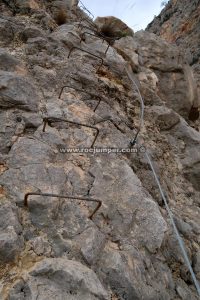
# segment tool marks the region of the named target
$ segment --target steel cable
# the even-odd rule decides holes
[[[170,219],[172,225],[179,245],[184,258],[186,264],[188,268],[195,286],[197,290],[198,295],[200,296],[200,286],[192,267],[185,247],[184,242],[180,235],[176,225],[174,219],[172,212],[169,206],[164,192],[160,182],[157,174],[153,165],[152,159],[151,158],[147,151],[146,150],[145,155],[146,157],[154,176],[156,182],[163,200]],[[129,78],[138,92],[140,100],[141,109],[140,122],[140,127],[135,137],[131,142],[131,145],[135,145],[137,142],[138,137],[141,130],[144,124],[144,101],[137,84],[134,79],[129,64],[128,68],[126,65],[125,69]]]

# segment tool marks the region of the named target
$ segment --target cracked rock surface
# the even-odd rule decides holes
[[[152,173],[144,154],[145,145],[153,160],[155,168],[164,189],[178,229],[185,243],[185,247],[196,276],[200,281],[200,200],[200,146],[199,119],[194,122],[187,119],[196,94],[196,86],[192,84],[192,69],[185,62],[178,49],[151,33],[141,31],[119,39],[107,48],[107,43],[95,36],[83,34],[85,25],[88,32],[93,33],[94,23],[85,19],[86,15],[77,5],[77,1],[18,0],[0,2],[0,119],[1,124],[0,135],[0,300],[44,300],[49,299],[68,300],[142,300],[176,300],[185,299],[197,300],[198,296],[180,250],[167,213]],[[134,152],[92,153],[91,144],[97,149],[113,148],[130,150],[130,142],[135,136],[140,125],[139,93],[125,72],[128,65],[144,99],[145,111],[144,125]],[[88,152],[66,151],[72,149],[88,149]],[[98,211],[96,201],[102,201]],[[70,198],[58,198],[60,194]],[[82,15],[82,25],[78,26]]]

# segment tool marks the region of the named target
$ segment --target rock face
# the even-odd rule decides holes
[[[170,107],[184,117],[188,117],[192,107],[197,107],[198,99],[198,93],[196,83],[194,79],[192,70],[188,64],[184,64],[183,59],[177,47],[170,46],[167,42],[163,41],[159,38],[158,38],[153,34],[142,31],[135,34],[135,40],[139,45],[143,44],[142,48],[138,47],[138,52],[140,64],[150,69],[155,73],[159,80],[157,81],[158,94],[166,103]]]
[[[199,96],[198,100],[194,105],[200,107],[200,70],[199,66],[200,60],[200,47],[199,43],[200,35],[200,4],[198,0],[193,0],[189,1],[183,0],[170,0],[162,11],[147,27],[147,31],[155,33],[169,42],[177,45],[182,53],[184,54],[186,61],[190,64],[194,71],[196,80],[198,85],[198,90]]]
[[[1,13],[0,20],[0,139],[0,300],[44,300],[48,299],[71,300],[131,300],[136,299],[155,300],[188,299],[197,300],[198,296],[186,266],[154,178],[144,154],[146,146],[153,159],[154,166],[164,189],[178,229],[185,243],[187,252],[195,273],[199,280],[199,261],[200,213],[199,209],[200,183],[200,144],[199,121],[189,121],[188,116],[196,98],[196,90],[191,67],[184,60],[177,47],[171,45],[154,34],[142,31],[135,34],[120,21],[112,18],[99,18],[96,24],[77,5],[77,1],[24,1],[19,0],[0,2]],[[114,20],[114,36],[118,38],[109,45],[101,40],[96,25],[111,24]],[[130,145],[140,126],[140,92],[144,98],[145,110],[144,125],[140,132],[137,145],[131,150]],[[64,12],[64,18],[58,17],[58,12]]]

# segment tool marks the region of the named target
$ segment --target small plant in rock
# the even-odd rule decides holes
[[[110,37],[111,38],[115,36],[115,30],[113,26],[109,24],[110,25],[106,24],[102,26],[101,31],[100,33],[107,37]]]
[[[59,24],[59,26],[65,24],[67,21],[67,14],[65,10],[64,9],[60,9],[55,15],[54,19],[58,26]]]

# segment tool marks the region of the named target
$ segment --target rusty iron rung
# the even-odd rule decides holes
[[[92,19],[94,19],[94,15],[88,10],[90,9],[86,9],[88,8],[83,4],[84,3],[80,0],[79,1],[78,5],[80,2],[80,4],[79,8],[83,9],[85,11],[89,14],[89,17],[90,15]]]
[[[43,128],[43,132],[45,132],[46,127],[47,123],[49,125],[50,123],[59,122],[65,122],[71,124],[75,124],[73,125],[80,126],[90,128],[96,131],[96,134],[92,143],[91,148],[93,148],[99,134],[99,129],[97,127],[93,126],[80,123],[69,120],[64,119],[60,118],[49,117],[45,117],[44,119],[43,117],[43,124],[44,122]]]
[[[75,90],[81,92],[85,93],[91,96],[93,96],[97,99],[94,100],[98,100],[98,102],[93,111],[95,112],[97,109],[102,100],[100,97],[93,94],[89,92],[82,89],[74,88],[75,87],[68,85],[66,85],[62,87],[61,90],[60,94],[59,95],[59,99],[61,99],[63,91],[65,88],[70,88]],[[88,101],[90,100],[92,99],[88,99]]]
[[[98,34],[98,32],[97,28],[93,29],[95,28],[91,28],[83,24],[80,24],[79,27],[86,28],[84,29],[90,30],[97,34]]]
[[[112,123],[115,127],[116,128],[121,132],[125,134],[125,131],[120,128],[119,125],[117,125],[111,118],[107,118],[105,119],[100,121],[95,124],[96,125],[101,123],[108,122],[108,121]]]
[[[102,201],[97,199],[87,197],[77,197],[66,195],[61,195],[46,193],[41,193],[37,192],[39,193],[26,193],[24,197],[24,206],[27,207],[28,207],[28,200],[29,196],[35,196],[52,197],[56,198],[73,200],[78,201],[94,202],[98,203],[98,204],[92,213],[89,217],[89,219],[93,220],[92,219],[95,214],[100,208],[102,204]]]
[[[105,53],[106,55],[110,46],[110,44],[106,39],[102,37],[97,34],[93,33],[95,34],[88,32],[84,32],[81,34],[81,38],[80,43],[83,41],[85,33],[86,34],[87,34],[98,38],[103,40],[103,42],[106,41],[108,45],[107,49],[106,49]]]
[[[104,40],[108,41],[106,42],[110,44],[121,38],[120,36],[118,37],[109,37],[105,35],[100,31],[98,29],[95,24],[90,23],[88,23],[94,27],[92,28],[91,28],[81,23],[79,23],[78,27],[86,28],[87,29],[93,31],[96,36],[103,39]]]
[[[78,27],[80,27],[81,26],[83,21],[87,23],[89,24],[87,25],[89,25],[96,30],[97,30],[97,26],[93,23],[86,17],[81,17],[79,22]]]
[[[110,43],[116,42],[115,41],[120,39],[122,37],[111,37],[105,36],[102,32],[98,31],[97,30],[98,35],[99,35],[105,40]]]
[[[98,68],[97,72],[98,72],[100,68],[101,68],[104,63],[104,62],[103,58],[92,53],[88,51],[78,47],[74,46],[70,49],[68,56],[69,59],[70,57],[70,56],[74,49],[78,49],[78,50],[86,53],[89,54],[94,57],[99,59],[100,61],[101,59],[101,63]]]

